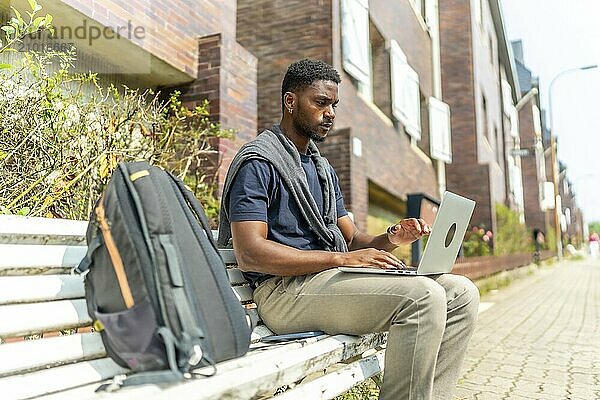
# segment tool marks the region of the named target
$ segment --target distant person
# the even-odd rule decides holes
[[[597,232],[593,232],[589,237],[589,240],[590,254],[592,258],[597,259],[600,257],[600,237]]]
[[[538,229],[534,229],[533,232],[534,254],[533,253],[534,261],[535,263],[539,265],[541,261],[541,250],[542,250],[545,243],[545,237],[544,232]]]
[[[254,297],[259,314],[266,325],[276,333],[322,330],[329,334],[349,334],[356,335],[389,330],[385,362],[385,373],[380,399],[392,400],[417,399],[451,399],[478,313],[479,291],[465,276],[446,274],[429,277],[419,276],[391,276],[343,273],[337,270],[337,266],[399,268],[404,265],[390,252],[399,245],[406,245],[429,233],[431,228],[421,219],[404,219],[389,227],[385,233],[374,237],[359,231],[345,209],[337,175],[326,159],[321,156],[315,142],[323,142],[332,130],[338,99],[339,74],[333,67],[321,61],[301,60],[290,65],[283,79],[281,94],[282,121],[242,147],[232,162],[224,187],[220,218],[219,245],[227,245],[231,237],[239,266],[254,288]],[[385,162],[380,168],[390,168]]]

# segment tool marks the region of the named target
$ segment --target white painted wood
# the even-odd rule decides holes
[[[243,399],[252,399],[271,392],[276,388],[296,381],[311,373],[322,370],[331,365],[361,353],[374,346],[372,341],[376,336],[370,335],[361,337],[338,335],[299,347],[285,346],[280,349],[267,351],[269,357],[256,359],[249,356],[231,361],[226,363],[236,363],[236,367],[218,374],[210,378],[197,380],[167,388],[151,396],[146,396],[145,399],[183,399],[192,398],[200,400]],[[125,395],[117,393],[114,399],[126,399]]]
[[[9,305],[0,306],[0,337],[22,336],[41,332],[56,331],[69,328],[89,325],[92,321],[88,315],[84,298],[75,300],[65,300],[41,303]]]
[[[72,362],[105,357],[106,353],[99,333],[84,333],[33,340],[4,344],[0,345],[0,377],[21,373]]]
[[[375,354],[349,364],[338,370],[334,371],[312,381],[302,384],[279,395],[273,397],[273,400],[322,400],[331,399],[346,392],[355,385],[384,370],[384,350],[380,350]]]
[[[78,244],[84,242],[88,221],[81,221],[61,219],[0,215],[0,243],[59,244]]]
[[[11,244],[0,244],[0,275],[16,275],[48,273],[52,273],[56,271],[65,271],[77,266],[86,254],[87,246],[41,245]]]
[[[251,342],[254,343],[260,341],[263,337],[275,334],[264,325],[259,325],[254,328],[254,329],[251,335]]]
[[[230,265],[237,264],[237,261],[235,257],[234,250],[232,249],[219,249],[219,252],[225,263],[225,264]]]
[[[262,394],[271,393],[279,387],[296,381],[311,373],[322,370],[331,365],[359,354],[378,343],[383,335],[366,335],[361,337],[340,335],[318,341],[314,339],[301,343],[295,342],[253,351],[244,357],[224,362],[218,365],[218,375],[208,378],[203,378],[164,388],[148,385],[137,388],[120,390],[109,395],[91,393],[98,385],[89,385],[85,387],[71,390],[56,395],[43,397],[44,400],[78,399],[76,400],[99,399],[124,400],[141,399],[145,400],[158,399],[193,399],[197,400],[250,399],[259,398]],[[199,371],[208,372],[207,368]],[[312,400],[309,396],[305,400]]]
[[[245,303],[253,302],[253,290],[248,286],[233,286],[232,288],[237,297],[240,302]]]
[[[75,364],[62,366],[34,372],[27,374],[12,376],[0,379],[0,391],[3,400],[24,399],[51,393],[74,387],[102,381],[127,371],[108,358],[102,359],[82,362]]]
[[[243,277],[242,273],[239,269],[235,268],[228,268],[226,271],[231,285],[239,285],[248,284],[247,280]]]
[[[6,276],[0,277],[0,305],[37,302],[68,299],[82,298],[84,294],[83,277],[76,275],[40,275],[36,276]]]

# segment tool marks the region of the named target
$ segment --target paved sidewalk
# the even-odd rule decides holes
[[[589,260],[566,262],[554,267],[544,267],[532,276],[515,282],[506,288],[482,298],[483,307],[479,317],[478,325],[469,349],[456,395],[457,399],[472,400],[521,399],[552,400],[556,399],[585,400],[600,399],[600,262]]]

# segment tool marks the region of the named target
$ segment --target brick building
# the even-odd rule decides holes
[[[549,207],[553,207],[553,198],[544,199],[549,196],[544,191],[545,182],[547,182],[546,173],[546,162],[543,154],[544,150],[543,139],[543,128],[544,124],[539,106],[540,102],[538,80],[524,64],[522,45],[521,41],[512,42],[516,65],[524,102],[519,111],[520,131],[520,145],[525,151],[521,159],[525,217],[525,222],[529,230],[540,230],[547,233],[548,227],[548,220],[552,217],[545,212]],[[533,94],[527,96],[527,92]]]
[[[61,43],[74,45],[77,49],[77,59],[76,68],[80,71],[92,71],[97,73],[101,82],[127,85],[132,88],[155,88],[165,93],[176,89],[181,91],[184,104],[191,106],[205,99],[210,100],[211,119],[215,122],[220,122],[224,128],[233,128],[238,132],[236,141],[222,140],[216,141],[215,145],[224,157],[220,177],[222,182],[228,162],[240,144],[254,137],[257,129],[256,88],[256,57],[236,41],[236,0],[202,0],[191,2],[182,0],[156,1],[97,0],[62,0],[43,2],[43,13],[50,13],[54,18],[55,33],[53,38],[43,38],[26,46],[40,46],[41,42],[60,47]],[[15,4],[22,10],[28,9],[27,3]]]
[[[328,0],[312,1],[238,0],[237,41],[258,58],[258,131],[270,126],[281,119],[281,80],[289,63],[304,58],[318,58],[333,65],[341,73],[342,81],[339,89],[340,103],[336,112],[335,129],[319,148],[337,170],[348,210],[353,213],[357,226],[370,232],[380,232],[387,224],[407,215],[407,196],[412,193],[423,193],[437,200],[444,185],[444,160],[450,161],[450,132],[448,108],[441,100],[441,85],[439,69],[439,46],[437,1],[398,0],[392,3],[382,0]]]
[[[440,27],[443,98],[450,105],[452,112],[452,134],[453,162],[447,166],[447,183],[448,189],[472,198],[478,202],[471,223],[496,231],[495,205],[501,202],[517,210],[522,209],[519,176],[519,163],[515,161],[509,162],[510,150],[518,146],[517,129],[518,123],[513,106],[521,97],[511,49],[508,45],[498,0],[440,0]]]

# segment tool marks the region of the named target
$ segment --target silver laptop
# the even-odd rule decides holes
[[[450,192],[446,191],[443,197],[433,225],[432,230],[417,268],[411,267],[404,269],[396,269],[392,268],[386,269],[366,267],[338,267],[339,271],[354,273],[371,273],[391,275],[431,275],[449,273],[453,267],[476,203],[474,201]]]

